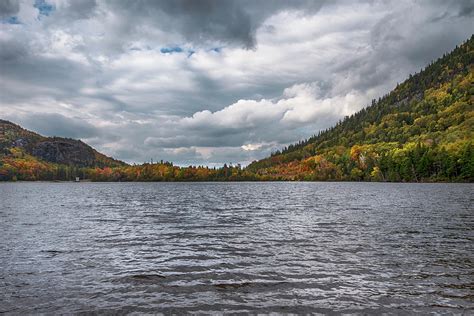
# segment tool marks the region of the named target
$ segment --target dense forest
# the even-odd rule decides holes
[[[427,66],[424,70],[410,77],[391,92],[378,100],[373,100],[371,105],[339,122],[333,127],[297,144],[289,146],[267,158],[251,164],[247,169],[258,176],[272,179],[319,180],[428,181],[474,181],[474,110],[473,105],[474,93],[473,50],[474,40],[472,36],[468,41],[453,51]]]
[[[474,36],[463,44],[398,85],[393,91],[377,100],[373,100],[371,105],[339,122],[333,127],[297,144],[289,146],[260,161],[255,161],[245,168],[238,166],[225,166],[221,168],[195,167],[178,167],[169,162],[147,163],[140,165],[129,165],[101,154],[80,141],[62,138],[47,138],[24,129],[7,121],[0,121],[0,181],[25,180],[72,180],[78,177],[95,181],[210,181],[275,180],[390,181],[474,181],[474,46]]]

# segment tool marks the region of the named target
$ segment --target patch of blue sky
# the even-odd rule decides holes
[[[164,54],[183,53],[187,53],[187,57],[189,58],[194,54],[197,52],[192,48],[183,48],[179,46],[168,46],[160,49],[160,52]],[[214,52],[221,53],[221,52],[223,48],[221,47],[215,47],[210,49],[207,51],[212,51]]]
[[[174,47],[164,47],[160,49],[160,52],[164,54],[169,53],[179,53],[183,52],[183,49],[181,47],[177,46],[172,46]]]
[[[44,0],[35,0],[34,7],[38,9],[39,11],[39,15],[49,16],[55,9],[54,5],[48,3]]]
[[[18,18],[17,16],[11,16],[11,17],[0,19],[0,24],[22,24]]]

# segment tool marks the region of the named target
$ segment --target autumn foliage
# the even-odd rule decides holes
[[[178,167],[168,162],[128,165],[93,151],[93,165],[83,166],[47,162],[31,154],[28,145],[40,141],[44,141],[44,137],[16,126],[14,131],[6,124],[0,126],[0,180],[6,181],[19,180],[72,180],[77,177],[94,181],[233,181],[256,180],[361,181],[474,181],[474,36],[468,41],[397,86],[392,92],[377,100],[373,100],[372,105],[339,122],[335,126],[299,143],[289,146],[265,159],[254,162],[245,168],[225,165],[221,168],[212,168],[201,166]]]

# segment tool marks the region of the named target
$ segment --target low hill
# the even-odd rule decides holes
[[[297,144],[289,146],[267,158],[250,164],[247,169],[258,176],[268,179],[297,180],[366,180],[389,181],[435,181],[474,180],[474,104],[474,37],[471,38],[453,51],[427,66],[424,70],[410,77],[391,92],[378,100],[373,100],[372,105],[338,123],[333,127]]]
[[[54,137],[46,137],[25,129],[11,122],[4,120],[0,120],[0,177],[11,177],[31,179],[35,179],[54,178],[54,172],[67,172],[73,169],[99,167],[97,168],[110,167],[118,167],[127,165],[123,162],[109,157],[100,153],[82,141],[68,138]]]

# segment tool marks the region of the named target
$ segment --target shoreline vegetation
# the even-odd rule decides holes
[[[81,141],[57,137],[49,138],[26,130],[11,122],[0,120],[0,181],[73,181],[77,176],[81,180],[106,182],[191,181],[353,181],[396,182],[474,182],[474,35],[467,41],[397,86],[392,92],[372,102],[370,106],[340,121],[334,126],[308,139],[275,152],[269,157],[252,163],[243,169],[240,165],[225,165],[221,168],[212,168],[201,166],[177,167],[170,162],[146,163],[139,165],[130,165],[101,154]]]
[[[79,181],[71,180],[22,180],[0,181],[0,185],[8,183],[59,183],[57,184],[66,183],[96,183],[94,184],[103,183],[105,184],[110,183],[269,183],[267,182],[284,183],[296,182],[303,183],[352,183],[397,184],[472,184],[472,181],[421,181],[417,182],[397,181],[368,181],[360,180],[361,181],[348,180],[298,180],[224,180],[217,181],[211,180],[185,180],[175,181],[177,180],[169,181],[94,181],[90,179],[84,179]]]

